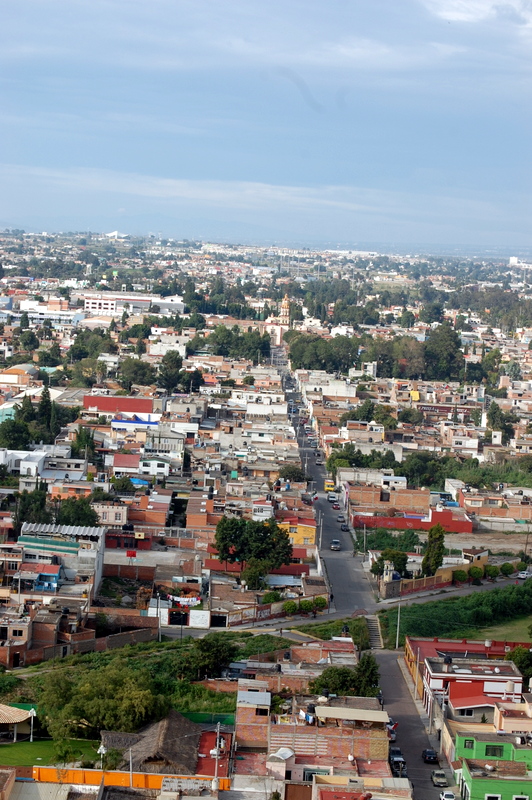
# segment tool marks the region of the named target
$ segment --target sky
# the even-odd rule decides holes
[[[0,226],[36,231],[106,231],[264,244],[353,247],[374,242],[452,247],[507,248],[509,254],[532,247],[532,91],[532,0],[23,0],[2,0],[0,32]]]

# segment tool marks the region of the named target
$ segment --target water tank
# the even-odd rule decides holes
[[[492,641],[487,639],[485,641],[485,646],[486,648],[490,648],[492,645]]]
[[[510,680],[506,682],[505,690],[507,694],[513,694],[515,690],[515,686],[514,682]]]

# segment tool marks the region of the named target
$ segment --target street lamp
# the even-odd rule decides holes
[[[29,712],[30,720],[30,742],[33,742],[33,736],[34,718],[35,718],[37,714],[36,710],[32,707]]]
[[[104,757],[107,752],[107,751],[106,747],[102,744],[101,744],[97,751],[98,754],[101,755],[101,768],[103,772],[104,770]]]

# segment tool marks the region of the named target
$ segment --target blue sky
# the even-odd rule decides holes
[[[3,0],[0,31],[0,227],[15,226],[31,230],[113,230],[205,239],[329,245],[376,242],[517,247],[531,247],[532,131],[531,119],[532,0],[130,0]]]

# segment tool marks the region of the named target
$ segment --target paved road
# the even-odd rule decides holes
[[[435,737],[430,741],[397,662],[397,651],[373,651],[378,661],[381,677],[381,686],[386,710],[394,721],[398,722],[397,739],[394,745],[400,747],[407,764],[408,776],[414,787],[414,796],[419,800],[438,800],[440,791],[431,784],[430,773],[437,765],[425,764],[421,757],[422,750],[431,747],[437,749]],[[447,776],[451,777],[450,771],[446,769]],[[447,766],[444,760],[441,767]]]

